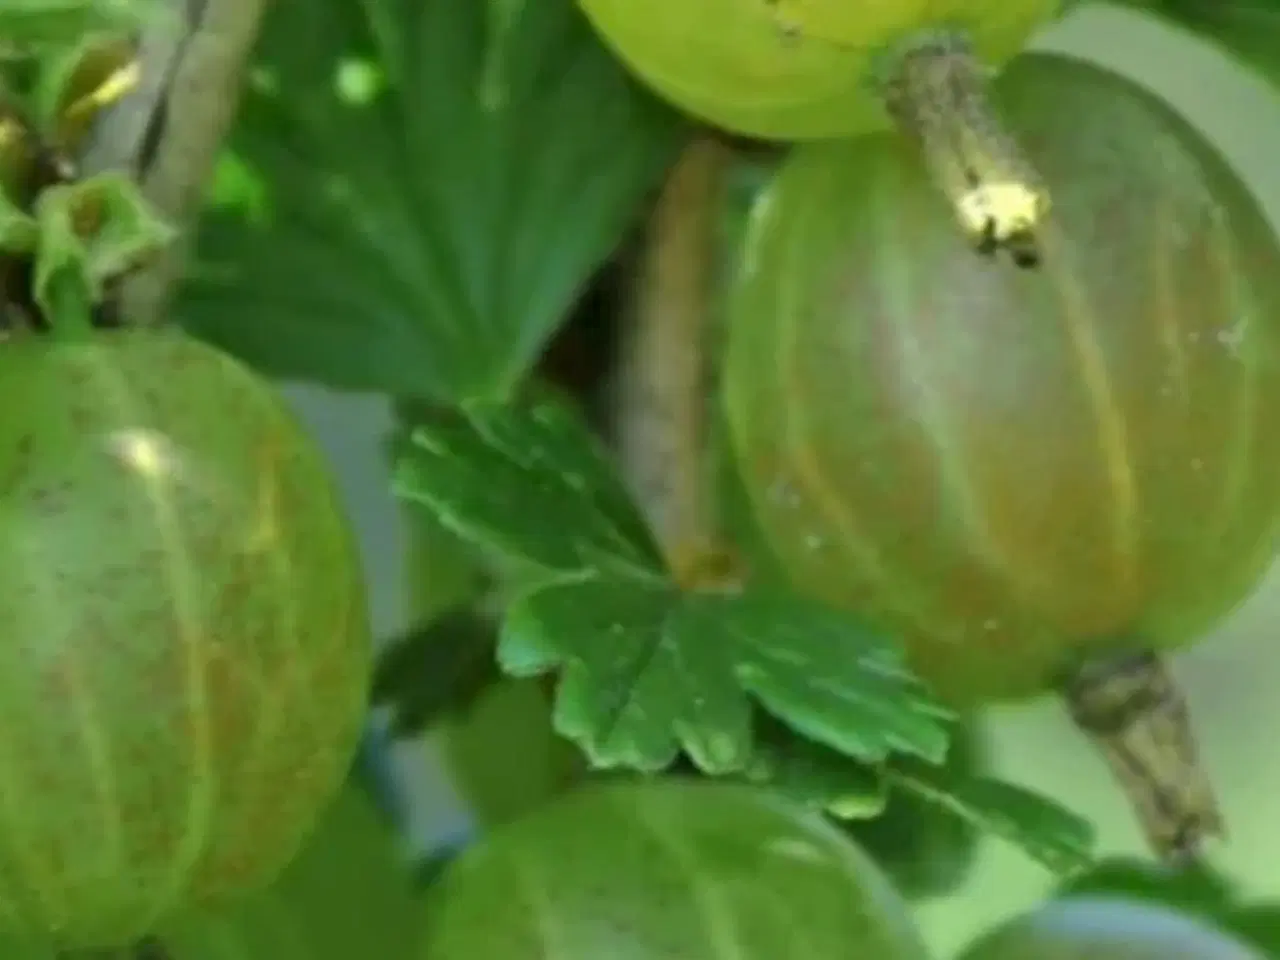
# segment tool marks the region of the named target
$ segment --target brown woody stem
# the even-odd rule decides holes
[[[1225,828],[1210,779],[1200,763],[1186,699],[1166,663],[1152,652],[1146,651],[1091,661],[1077,668],[1061,689],[1074,724],[1095,743],[1128,797],[1151,848],[1163,860],[1179,864],[1195,859],[1207,839],[1224,836]]]
[[[708,357],[721,175],[729,149],[709,134],[692,140],[671,170],[646,226],[631,314],[623,336],[617,380],[615,438],[620,465],[664,549],[676,575],[688,587],[715,578],[716,531],[707,465],[707,403]]]
[[[1003,127],[987,96],[987,68],[979,62],[962,34],[942,30],[917,37],[885,57],[879,75],[879,89],[887,108],[901,130],[919,144],[932,178],[948,199],[964,232],[984,254],[1006,248],[1019,266],[1030,266],[1038,261],[1035,232],[1050,203],[1041,179],[1012,136]]]
[[[138,79],[131,92],[100,117],[81,162],[85,175],[106,170],[125,170],[134,175],[159,217],[176,227],[188,231],[197,217],[220,148],[237,111],[251,53],[256,43],[268,0],[163,0],[164,15],[158,14],[139,38]],[[138,325],[162,322],[173,285],[181,273],[188,241],[172,244],[146,268],[126,279],[122,296],[125,314]]]

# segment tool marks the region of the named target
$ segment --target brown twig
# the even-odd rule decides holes
[[[158,216],[187,233],[200,211],[206,186],[237,109],[249,58],[257,39],[268,0],[166,0],[165,15],[156,15],[140,39],[141,80],[137,87],[99,118],[81,161],[84,174],[123,169],[136,177]],[[172,245],[144,269],[129,277],[122,289],[123,309],[133,324],[154,324],[163,318],[171,287],[179,276],[190,239]]]
[[[715,552],[716,524],[707,469],[707,348],[710,337],[716,236],[718,225],[721,173],[728,156],[728,147],[708,134],[692,141],[673,167],[655,205],[644,236],[632,310],[622,337],[615,409],[614,439],[622,468],[677,576],[685,581],[699,579],[705,560]]]

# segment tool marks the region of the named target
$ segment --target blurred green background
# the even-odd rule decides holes
[[[1253,599],[1214,636],[1180,657],[1175,665],[1191,700],[1205,761],[1217,781],[1231,834],[1214,855],[1215,864],[1240,884],[1242,895],[1280,899],[1280,818],[1275,815],[1280,789],[1280,757],[1272,739],[1280,722],[1280,657],[1272,650],[1274,621],[1280,618],[1280,573],[1278,569]],[[1067,51],[1117,67],[1169,98],[1211,137],[1246,178],[1275,222],[1280,225],[1280,98],[1222,55],[1172,30],[1117,9],[1089,6],[1044,34],[1036,46]],[[390,411],[381,399],[335,395],[309,386],[288,391],[331,454],[360,528],[373,591],[375,630],[384,637],[403,627],[409,605],[405,592],[406,530],[389,493],[382,443],[391,422]],[[1102,854],[1139,853],[1143,847],[1126,805],[1098,760],[1074,733],[1055,703],[992,712],[988,730],[997,773],[1052,795],[1099,823]],[[1050,878],[1020,852],[988,841],[963,895],[922,907],[919,916],[930,940],[944,957],[996,919],[1025,908],[1047,890]],[[421,851],[468,829],[469,817],[440,763],[434,744],[429,740],[392,747],[392,768],[406,798],[410,846]]]

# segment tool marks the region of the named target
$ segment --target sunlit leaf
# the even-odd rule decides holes
[[[887,763],[888,784],[900,793],[917,795],[953,815],[1013,841],[1056,870],[1085,864],[1092,835],[1087,823],[1044,799],[1007,784],[935,766],[945,758],[954,718],[907,667],[901,645],[850,616],[778,586],[753,585],[742,589],[689,590],[674,582],[610,461],[581,423],[562,407],[550,402],[521,407],[475,409],[419,425],[397,461],[396,492],[481,548],[539,564],[546,571],[515,596],[505,612],[498,649],[500,667],[515,677],[555,676],[554,729],[581,747],[593,767],[663,771],[684,755],[704,774],[750,776],[767,783],[770,765],[778,776],[774,787],[837,811],[844,790],[848,816],[875,813],[882,798],[876,777],[865,770],[899,758],[920,758],[918,763]],[[757,728],[761,711],[809,743],[780,755]]]
[[[662,573],[663,561],[651,532],[622,483],[609,456],[569,407],[549,399],[528,406],[476,407],[416,427],[397,461],[394,486],[400,499],[425,505],[447,526],[490,549],[559,572],[574,572],[606,564]]]
[[[558,581],[527,593],[509,608],[498,653],[503,667],[517,676],[560,670],[555,719],[557,729],[582,747],[595,766],[658,770],[669,766],[683,749],[701,770],[723,774],[743,769],[753,757],[751,719],[753,701],[808,737],[852,757],[874,763],[898,751],[939,759],[946,748],[946,731],[940,720],[948,715],[901,662],[900,651],[845,616],[790,595],[689,593],[656,579],[586,576]]]

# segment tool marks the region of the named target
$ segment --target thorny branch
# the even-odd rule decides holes
[[[189,233],[198,212],[221,145],[230,128],[238,105],[249,58],[257,39],[268,0],[165,0],[168,16],[154,16],[139,42],[140,84],[98,118],[80,166],[86,175],[109,170],[125,170],[135,177],[157,214],[181,231],[187,239],[172,246],[124,283],[121,306],[134,324],[155,324],[163,317],[171,287],[178,278],[189,243]]]

